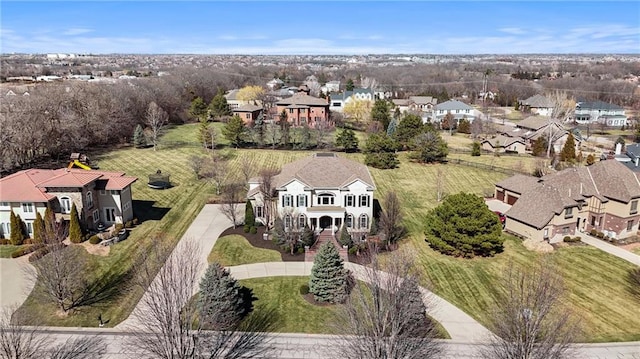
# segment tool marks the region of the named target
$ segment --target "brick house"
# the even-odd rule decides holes
[[[637,234],[640,215],[638,211],[638,203],[640,199],[640,174],[635,173],[618,161],[607,160],[598,162],[591,166],[571,168],[539,178],[529,176],[517,175],[498,182],[495,187],[495,198],[513,205],[505,214],[507,218],[505,229],[522,237],[557,242],[567,235],[575,235],[576,231],[588,232],[594,229],[612,238],[624,238]]]
[[[69,215],[73,204],[75,204],[81,221],[87,228],[94,229],[101,223],[107,226],[117,223],[123,223],[133,219],[133,215],[131,185],[136,181],[136,177],[125,176],[123,172],[91,171],[64,168],[56,170],[40,169],[30,169],[21,171],[0,179],[0,232],[6,239],[10,234],[10,212],[19,215],[26,225],[28,234],[31,238],[33,234],[33,222],[38,211],[43,216],[48,205],[53,210],[58,220],[69,220]]]
[[[288,122],[295,127],[307,125],[313,129],[320,124],[324,124],[329,127],[333,127],[333,123],[330,119],[329,112],[329,104],[326,100],[308,95],[305,93],[300,92],[288,98],[281,100],[276,103],[277,117],[284,111],[286,113]]]
[[[263,110],[261,106],[253,105],[243,105],[232,109],[232,114],[240,117],[246,125],[251,125],[259,117]]]

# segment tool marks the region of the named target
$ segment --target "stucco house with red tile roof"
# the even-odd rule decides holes
[[[561,241],[564,236],[575,235],[576,231],[588,232],[593,229],[613,238],[624,238],[637,234],[639,229],[640,215],[637,207],[640,200],[640,174],[635,173],[618,161],[608,160],[598,162],[591,166],[571,168],[539,178],[519,175],[508,178],[496,184],[495,197],[503,202],[514,205],[505,214],[507,218],[505,230],[523,237],[554,242]]]
[[[52,208],[58,220],[68,220],[72,205],[75,204],[81,220],[87,228],[94,229],[100,223],[108,226],[115,223],[122,223],[133,219],[133,215],[131,185],[136,181],[137,177],[125,176],[125,172],[113,172],[93,170],[89,171],[71,168],[66,168],[57,170],[41,169],[29,169],[18,172],[0,179],[0,232],[6,239],[10,234],[10,213],[13,212],[25,222],[29,236],[33,236],[33,222],[38,211],[43,216],[48,205]]]
[[[359,231],[368,233],[373,215],[373,193],[376,188],[372,177],[366,165],[355,161],[340,157],[333,153],[318,153],[311,156],[284,165],[280,173],[273,178],[272,187],[276,194],[275,207],[278,216],[283,219],[286,227],[307,225],[314,230],[331,229],[335,232],[339,229],[345,220],[349,232]],[[248,198],[254,207],[256,219],[264,223],[264,208],[265,204],[260,189],[260,178],[254,178],[249,181]]]

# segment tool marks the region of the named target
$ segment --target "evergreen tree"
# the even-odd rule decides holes
[[[49,241],[56,238],[56,222],[54,213],[50,206],[47,206],[45,211],[43,221],[44,219],[44,235],[45,241]]]
[[[401,314],[407,319],[405,328],[403,328],[404,334],[409,337],[423,337],[429,333],[431,326],[427,325],[429,320],[426,314],[426,307],[422,299],[422,295],[419,289],[419,285],[415,278],[406,278],[400,286],[405,287],[399,292],[404,294],[403,299],[406,303],[404,310]]]
[[[300,240],[303,246],[307,246],[311,247],[314,244],[315,240],[315,236],[314,232],[309,226],[305,224]]]
[[[290,144],[290,123],[289,123],[287,114],[285,110],[284,110],[280,113],[279,118],[279,122],[281,134],[281,143],[285,148],[289,146]]]
[[[10,229],[11,231],[10,236],[10,240],[11,244],[16,245],[22,245],[25,238],[21,219],[19,215],[15,215],[13,211],[11,211],[10,216]]]
[[[569,132],[567,139],[560,154],[560,157],[561,161],[566,162],[572,163],[575,162],[576,157],[575,148],[575,142],[573,134]]]
[[[593,165],[596,161],[595,156],[593,154],[589,154],[586,159],[586,165],[588,166]]]
[[[474,194],[468,193],[459,193],[447,196],[439,206],[430,211],[425,221],[427,225],[426,240],[433,249],[449,255],[471,257],[475,255],[492,256],[502,251],[503,247],[502,226],[497,216],[487,206],[482,198]]]
[[[480,156],[481,154],[481,147],[479,142],[475,141],[472,144],[471,156]]]
[[[40,213],[41,212],[37,212],[35,221],[33,223],[33,237],[34,243],[44,243],[45,233],[45,224],[43,218]]]
[[[255,216],[252,204],[250,200],[247,200],[245,208],[245,232],[249,232],[252,228],[256,226],[255,217]]]
[[[391,120],[386,130],[387,135],[391,137],[392,136],[393,136],[397,128],[398,123],[398,119],[394,116]],[[399,111],[397,108],[396,111]]]
[[[212,125],[205,119],[201,119],[199,124],[197,136],[198,136],[198,140],[205,148],[214,147],[215,131]]]
[[[222,132],[226,139],[230,141],[231,145],[237,147],[241,146],[244,140],[244,136],[246,131],[245,125],[242,119],[239,116],[235,115],[231,117],[231,118],[223,128]]]
[[[617,145],[617,144],[621,144],[621,150],[624,154],[625,150],[625,148],[626,144],[624,138],[621,136],[619,136],[616,140],[614,146],[614,150]]]
[[[377,121],[381,123],[383,129],[387,129],[392,117],[390,112],[389,103],[385,100],[376,100],[370,113],[371,121]]]
[[[232,113],[229,107],[226,99],[222,90],[218,90],[217,94],[214,97],[208,107],[209,113],[216,119],[225,116],[230,116]]]
[[[77,209],[75,203],[72,206],[70,215],[69,236],[71,243],[81,243],[83,239],[83,235],[81,227]]]
[[[404,148],[408,148],[412,140],[418,135],[424,132],[425,128],[421,117],[414,114],[407,114],[400,122],[397,127],[392,137]]]
[[[390,169],[395,168],[400,164],[396,154],[397,146],[396,142],[384,133],[376,133],[369,136],[365,145],[364,151],[365,155],[365,164],[376,168],[385,169]]]
[[[350,78],[349,78],[346,83],[346,91],[353,91],[354,89],[354,81]]]
[[[336,134],[336,145],[343,148],[345,152],[352,152],[357,151],[358,147],[358,140],[353,130],[349,128],[344,128]]]
[[[535,156],[541,157],[545,157],[548,145],[548,141],[545,137],[541,136],[536,140],[535,141],[532,148],[532,154]],[[551,146],[551,147],[551,151],[553,154],[554,150],[553,146]]]
[[[322,302],[337,303],[343,302],[348,297],[348,280],[349,272],[344,267],[343,260],[341,259],[338,251],[333,243],[327,242],[319,250],[314,259],[314,263],[311,270],[311,274],[309,282],[309,290],[313,295],[316,301]]]
[[[471,132],[471,127],[470,122],[466,119],[463,118],[460,122],[458,126],[457,132],[466,134],[470,134]]]
[[[262,113],[258,115],[258,116],[254,122],[252,128],[253,133],[255,134],[255,139],[256,137],[258,147],[262,147],[263,146],[265,141],[264,140],[266,131],[263,114]]]
[[[300,143],[296,146],[300,149],[308,149],[312,147],[312,142],[311,133],[310,129],[307,124],[305,124],[301,127],[300,132]]]
[[[189,115],[193,118],[199,121],[208,120],[208,111],[207,106],[204,101],[201,97],[195,97],[191,103],[189,111]]]
[[[215,262],[210,264],[206,271],[204,276],[200,282],[200,293],[197,304],[199,313],[199,318],[204,328],[215,330],[226,330],[233,329],[248,314],[252,311],[254,298],[252,292],[240,286],[236,279],[230,276],[229,272],[218,263]]]
[[[147,143],[143,128],[139,123],[135,128],[134,131],[133,137],[134,147],[136,148],[140,148],[145,147]]]
[[[339,238],[339,243],[344,246],[349,246],[349,247],[353,244],[351,236],[348,231],[347,226],[343,224],[341,228],[341,230]]]
[[[421,162],[425,163],[444,162],[448,153],[448,145],[436,131],[428,131],[417,136],[414,140],[414,146],[415,153],[412,155]]]

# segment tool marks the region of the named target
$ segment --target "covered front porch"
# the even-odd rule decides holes
[[[315,206],[313,207],[308,207],[307,210],[308,219],[310,227],[317,233],[325,230],[329,230],[333,233],[337,232],[340,228],[343,222],[346,212],[345,208],[337,206]]]

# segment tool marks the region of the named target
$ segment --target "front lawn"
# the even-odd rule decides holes
[[[251,245],[247,239],[239,235],[228,235],[219,238],[208,257],[208,263],[216,261],[225,266],[232,266],[255,263],[268,262],[277,262],[282,261],[280,253],[274,250],[258,248]]]
[[[8,245],[0,245],[0,258],[11,258],[11,254],[16,250],[22,247],[23,246],[19,246],[7,244]]]
[[[300,287],[308,283],[310,277],[271,277],[267,278],[260,278],[241,280],[241,285],[252,288],[258,300],[253,304],[257,311],[262,306],[275,309],[276,316],[276,321],[275,332],[287,333],[329,333],[327,325],[335,312],[334,306],[321,306],[313,305],[306,301],[300,293]]]

